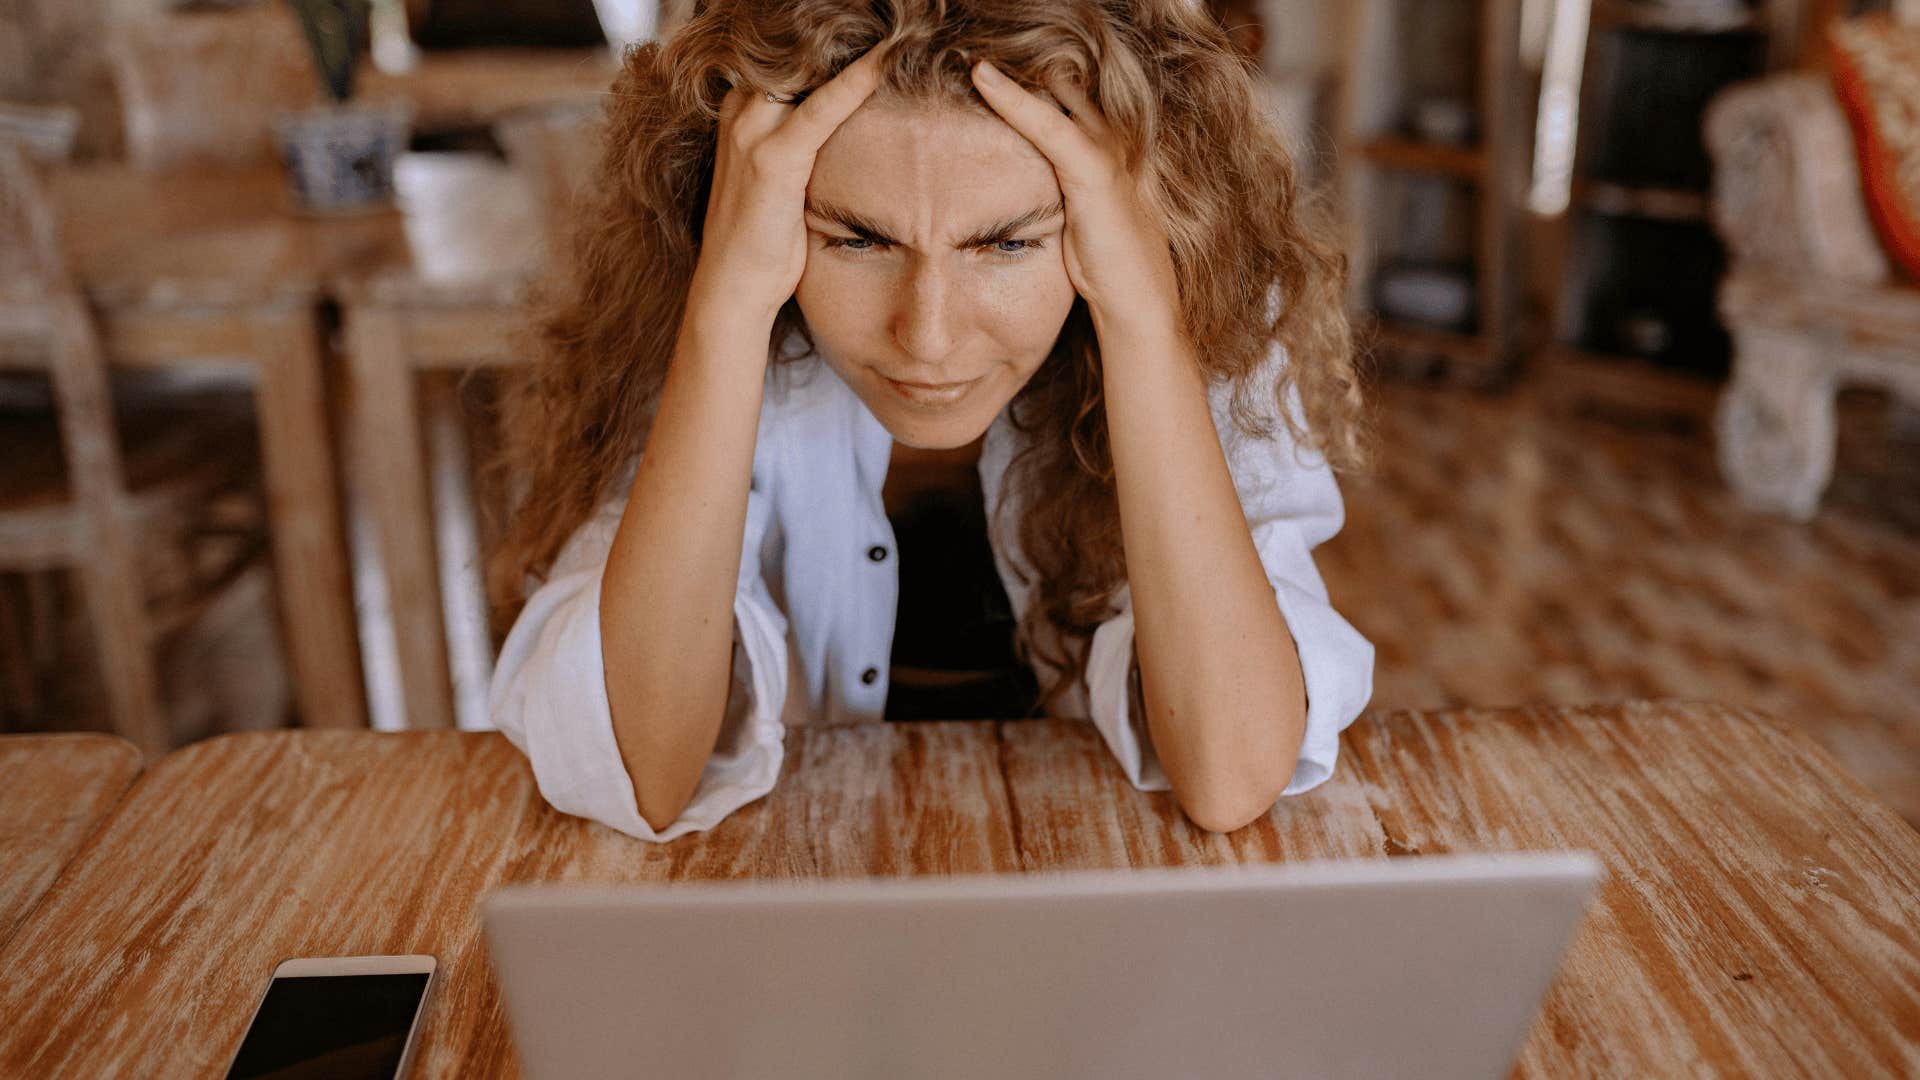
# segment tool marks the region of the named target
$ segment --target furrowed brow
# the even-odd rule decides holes
[[[897,244],[878,224],[863,216],[829,203],[817,202],[809,198],[804,203],[804,213],[839,226],[863,240],[875,243],[888,244]]]
[[[1050,205],[1034,208],[979,229],[954,245],[959,249],[983,246],[1014,238],[1016,233],[1064,214],[1064,202],[1057,200]],[[832,204],[808,199],[803,211],[821,220],[837,225],[863,240],[883,244],[898,244],[883,228],[869,218]]]
[[[1057,200],[1050,205],[1034,208],[986,227],[965,238],[956,246],[963,248],[982,246],[1015,238],[1015,234],[1065,213],[1063,201]]]

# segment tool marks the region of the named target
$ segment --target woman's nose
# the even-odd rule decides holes
[[[958,325],[963,299],[950,274],[933,260],[921,259],[910,271],[897,302],[893,332],[898,347],[924,372],[936,371],[949,357],[958,341]]]

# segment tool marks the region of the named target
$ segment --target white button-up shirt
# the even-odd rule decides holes
[[[870,559],[870,548],[896,549],[881,496],[894,438],[827,364],[810,357],[770,368],[758,429],[735,598],[733,682],[719,738],[690,802],[676,820],[657,832],[642,817],[613,734],[601,646],[599,600],[603,571],[626,501],[624,494],[607,502],[571,536],[517,618],[498,660],[489,694],[493,722],[530,759],[540,791],[553,806],[645,840],[663,841],[704,829],[772,790],[782,767],[784,730],[789,723],[843,723],[882,720],[898,591],[897,558]],[[1303,745],[1286,794],[1301,793],[1327,780],[1334,768],[1340,732],[1362,711],[1372,693],[1373,648],[1331,605],[1310,550],[1339,531],[1344,511],[1338,488],[1323,458],[1296,448],[1281,424],[1268,439],[1244,435],[1228,415],[1232,384],[1209,387],[1212,415],[1258,554],[1298,650],[1309,704]],[[1139,790],[1169,790],[1132,687],[1134,619],[1125,585],[1116,593],[1117,612],[1093,633],[1085,678],[1066,695],[1060,714],[1091,719],[1130,782]],[[991,516],[989,542],[1013,612],[1024,613],[1030,591],[1016,571],[1021,493],[1015,490],[1005,514]],[[1026,440],[1002,410],[985,437],[978,467],[987,507],[996,507],[1009,465]],[[1255,379],[1269,389],[1285,355],[1277,348]],[[1036,671],[1045,686],[1052,671]]]

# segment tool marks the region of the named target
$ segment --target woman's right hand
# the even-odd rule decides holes
[[[880,82],[881,47],[864,54],[798,104],[770,101],[764,92],[738,85],[728,91],[720,107],[713,180],[688,306],[715,304],[716,309],[763,316],[769,322],[796,289],[806,264],[807,238],[803,212],[806,190],[818,149],[871,94]]]

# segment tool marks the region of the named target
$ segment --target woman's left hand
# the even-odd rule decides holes
[[[1070,282],[1087,302],[1097,325],[1144,318],[1180,318],[1177,280],[1165,229],[1140,178],[1128,172],[1120,142],[1104,117],[1078,88],[1061,81],[1047,88],[1069,113],[1020,87],[985,60],[973,66],[973,80],[986,102],[1011,126],[1040,151],[1052,164],[1064,199],[1066,222],[1063,234],[1063,254]]]

